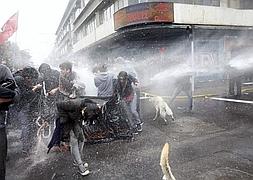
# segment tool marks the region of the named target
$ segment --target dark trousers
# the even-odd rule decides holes
[[[192,92],[191,85],[189,85],[185,87],[183,86],[179,86],[174,89],[172,96],[170,100],[170,104],[172,104],[176,97],[182,92],[184,92],[186,95],[188,99],[188,101],[187,110],[191,111],[193,107],[193,101]]]
[[[6,167],[6,163],[7,149],[7,138],[6,129],[4,128],[0,128],[0,180],[5,180]]]
[[[233,78],[229,79],[229,95],[235,96],[235,95],[239,97],[241,96],[241,86],[242,82],[241,84],[241,78],[239,77],[235,77],[237,78]],[[236,94],[235,91],[235,86],[236,88]]]
[[[137,98],[137,102],[136,106],[138,107],[136,107],[138,114],[139,112],[139,116],[141,116],[140,107],[141,109],[140,105],[141,101],[140,103],[140,89],[139,88],[135,88],[135,90]]]

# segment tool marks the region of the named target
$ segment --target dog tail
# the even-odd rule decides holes
[[[164,174],[163,179],[166,180],[176,180],[171,171],[171,169],[169,163],[169,145],[170,144],[166,143],[163,148],[161,153],[160,164],[163,174]]]

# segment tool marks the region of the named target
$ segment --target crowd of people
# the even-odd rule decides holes
[[[50,65],[44,63],[37,69],[33,67],[26,67],[16,72],[12,73],[8,67],[4,65],[0,65],[0,132],[0,179],[5,179],[5,167],[7,152],[7,139],[6,130],[7,112],[10,111],[8,116],[19,120],[21,129],[22,152],[26,157],[33,153],[33,148],[36,142],[36,135],[38,135],[38,128],[36,122],[41,122],[47,124],[55,124],[54,132],[51,140],[48,146],[49,150],[52,148],[63,148],[70,149],[73,159],[73,164],[78,167],[79,173],[84,176],[89,174],[88,165],[82,159],[82,152],[84,144],[86,138],[83,129],[83,120],[89,116],[89,110],[102,112],[101,107],[96,102],[85,97],[85,85],[79,81],[77,74],[72,69],[72,63],[68,62],[64,62],[59,65],[60,72],[51,68]],[[97,96],[103,98],[112,99],[121,101],[127,109],[128,115],[126,122],[129,134],[137,134],[142,131],[142,121],[140,117],[140,102],[138,87],[137,89],[138,80],[127,72],[121,71],[116,77],[107,71],[107,66],[103,64],[97,66],[93,69],[95,86],[97,87]]]
[[[37,141],[38,132],[41,127],[47,127],[50,123],[53,127],[54,132],[48,145],[48,152],[52,149],[61,151],[66,150],[70,150],[73,160],[73,164],[78,167],[79,173],[83,176],[89,175],[88,164],[83,161],[82,154],[84,144],[87,140],[89,132],[85,131],[85,126],[97,125],[107,129],[110,135],[114,132],[119,132],[119,127],[124,125],[127,129],[126,134],[131,136],[142,132],[142,128],[143,122],[140,114],[140,90],[138,86],[139,82],[135,74],[127,71],[121,71],[116,75],[108,71],[107,64],[96,65],[93,69],[94,79],[94,84],[97,89],[97,97],[108,102],[106,107],[98,103],[85,93],[85,84],[81,82],[77,74],[73,70],[73,66],[71,62],[64,62],[59,65],[60,71],[52,69],[50,65],[45,63],[41,64],[38,69],[29,66],[12,73],[6,65],[0,64],[0,179],[5,180],[7,151],[7,135],[6,131],[7,121],[13,119],[18,121],[21,134],[22,152],[24,156],[30,156],[33,152],[33,148]],[[181,75],[176,81],[174,90],[171,95],[169,102],[170,106],[182,91],[188,98],[187,109],[189,113],[193,108],[192,75]],[[239,97],[241,94],[242,76],[236,68],[228,67],[227,70],[229,77],[229,95]],[[95,120],[101,121],[103,118],[104,123],[98,122],[96,125]]]
[[[28,66],[16,72],[11,72],[9,68],[4,65],[0,65],[0,158],[0,179],[4,179],[5,175],[5,167],[7,152],[7,142],[6,127],[7,117],[11,119],[18,119],[19,125],[16,127],[21,128],[21,134],[22,152],[24,156],[32,155],[40,130],[51,125],[54,131],[48,144],[48,154],[51,149],[58,151],[66,151],[70,150],[73,160],[73,164],[78,167],[79,173],[83,176],[89,175],[88,164],[83,161],[82,153],[84,144],[92,133],[90,131],[98,132],[98,138],[109,137],[115,137],[115,133],[121,136],[123,130],[125,135],[130,137],[141,132],[143,123],[140,113],[140,90],[138,86],[138,80],[135,73],[131,72],[121,71],[116,75],[108,71],[107,64],[96,65],[93,69],[94,79],[94,84],[97,89],[97,99],[104,100],[105,103],[100,104],[90,96],[86,96],[85,89],[85,84],[80,81],[77,74],[73,70],[73,66],[71,62],[64,62],[59,65],[60,71],[52,69],[51,66],[45,63],[41,64],[38,69]],[[190,77],[183,76],[173,92],[170,102],[171,104],[180,92],[185,92],[188,97],[188,110],[192,111],[192,95]],[[90,126],[92,130],[86,128]],[[104,130],[108,132],[100,132]]]

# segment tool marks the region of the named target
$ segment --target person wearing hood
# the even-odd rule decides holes
[[[48,92],[55,88],[57,88],[59,85],[59,79],[60,73],[56,70],[52,69],[49,64],[43,63],[42,63],[38,69],[39,72],[41,76],[41,79],[44,83],[45,81],[45,90]]]
[[[48,96],[48,92],[49,92],[53,89],[57,88],[59,85],[59,79],[60,73],[56,70],[52,69],[49,64],[43,63],[42,63],[38,69],[38,70],[40,74],[40,82],[42,86],[42,88],[40,94],[40,100],[42,105],[40,111],[42,118],[52,124],[53,123],[53,119],[55,119],[56,113],[56,102],[58,97],[58,93],[55,94],[51,96]]]
[[[96,72],[94,72],[95,76],[94,81],[95,85],[97,88],[97,96],[102,97],[111,97],[113,94],[113,81],[117,79],[114,78],[114,75],[110,73],[108,73],[107,68],[107,67],[104,63],[102,66],[98,67]]]
[[[32,151],[32,149],[36,142],[36,130],[37,126],[34,121],[34,118],[38,116],[37,115],[39,104],[38,106],[39,98],[39,93],[41,88],[41,84],[37,84],[39,75],[38,71],[34,68],[29,66],[24,68],[23,68],[20,74],[21,75],[15,76],[15,78],[16,82],[20,90],[20,99],[18,104],[16,104],[18,111],[18,116],[20,119],[22,132],[21,135],[21,139],[23,147],[22,148],[22,152],[25,156],[30,154]]]

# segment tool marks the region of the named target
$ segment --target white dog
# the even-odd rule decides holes
[[[173,117],[173,113],[171,109],[168,105],[163,99],[163,98],[159,96],[155,96],[150,98],[150,102],[154,103],[156,111],[156,114],[154,118],[152,119],[155,120],[156,120],[158,116],[158,112],[159,113],[161,118],[164,119],[165,123],[167,123],[168,119],[167,121],[166,116],[170,116],[173,121],[175,120],[174,115]]]

